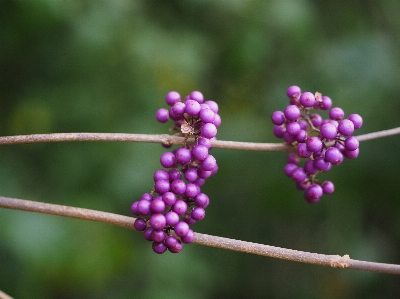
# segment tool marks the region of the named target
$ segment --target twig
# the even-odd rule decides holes
[[[152,143],[175,144],[182,144],[185,138],[164,134],[157,134],[153,135],[147,134],[134,134],[112,133],[55,133],[51,134],[40,134],[9,136],[0,136],[0,145],[22,144],[35,143],[58,142],[74,142],[91,141],[114,142],[143,142]],[[288,152],[293,151],[293,147],[285,143],[259,143],[213,140],[211,144],[215,148],[260,151],[279,151]],[[363,141],[400,134],[400,127],[392,129],[356,136],[359,141]],[[189,138],[186,143],[193,143],[195,139]]]
[[[195,233],[195,243],[203,245],[247,253],[270,257],[305,263],[336,268],[351,269],[392,274],[400,274],[400,265],[369,262],[350,259],[348,256],[330,255],[326,255],[299,251],[271,246],[225,238],[203,234]],[[134,229],[134,225],[135,218],[104,212],[80,208],[38,202],[4,197],[0,197],[0,207],[12,209],[29,211],[81,219],[100,222],[111,224],[127,228]]]
[[[13,299],[13,297],[11,297],[5,293],[0,290],[0,299]]]

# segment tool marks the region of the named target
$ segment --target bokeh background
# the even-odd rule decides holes
[[[287,106],[286,87],[297,84],[305,91],[318,91],[331,97],[347,114],[358,113],[365,119],[358,135],[400,126],[400,32],[400,1],[315,1],[310,0],[226,1],[83,0],[77,1],[46,0],[26,1],[1,0],[0,5],[0,135],[66,132],[168,133],[169,125],[157,123],[154,116],[157,109],[166,106],[164,99],[167,91],[176,90],[184,96],[195,89],[219,103],[222,123],[217,136],[222,140],[258,142],[280,142],[272,134],[271,113]],[[104,224],[26,212],[0,209],[0,289],[17,298],[397,298],[400,291],[399,278],[394,276],[313,266],[196,245],[187,245],[180,254],[155,255],[141,233]],[[307,204],[292,182],[283,174],[286,154],[213,149],[220,170],[202,189],[212,198],[205,220],[192,227],[198,232],[323,254],[347,254],[356,259],[400,264],[399,135],[361,143],[360,155],[320,177],[332,179],[337,190],[314,205]],[[130,215],[130,204],[152,188],[152,175],[159,167],[159,156],[164,150],[160,145],[140,143],[56,143],[6,146],[0,147],[0,195],[5,196],[87,208]]]

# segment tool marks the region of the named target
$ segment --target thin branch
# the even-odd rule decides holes
[[[9,136],[0,136],[0,145],[22,144],[56,142],[76,142],[91,141],[114,142],[144,142],[151,143],[174,144],[182,144],[185,138],[181,137],[165,134],[134,134],[112,133],[55,133],[51,134],[40,134]],[[212,142],[212,147],[217,148],[241,150],[264,151],[277,151],[288,152],[293,151],[293,147],[285,143],[260,143],[214,140]],[[363,141],[400,134],[400,127],[392,129],[356,136],[359,141]],[[195,139],[191,138],[186,143],[193,143]]]
[[[0,290],[0,299],[14,299],[8,295]]]
[[[391,274],[400,274],[400,265],[369,262],[350,259],[348,256],[330,255],[326,255],[299,251],[237,240],[197,233],[195,233],[195,238],[194,243],[203,245],[247,253],[270,257],[305,263],[336,268],[352,269]],[[134,225],[135,218],[104,212],[80,208],[38,202],[4,197],[0,197],[0,207],[12,209],[29,211],[81,219],[100,222],[111,224],[127,228],[134,229]]]

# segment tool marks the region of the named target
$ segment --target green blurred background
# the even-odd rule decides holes
[[[271,113],[287,106],[286,87],[297,84],[305,91],[318,91],[330,96],[347,113],[359,113],[365,119],[359,134],[400,126],[400,54],[400,1],[313,1],[309,0],[227,1],[165,1],[91,0],[69,1],[53,0],[15,1],[1,0],[0,5],[0,135],[67,132],[167,133],[169,126],[157,123],[154,116],[157,109],[165,106],[164,97],[168,91],[175,90],[185,95],[194,90],[201,90],[207,99],[218,101],[222,123],[217,136],[222,140],[261,142],[279,142],[272,134]],[[395,298],[400,294],[399,278],[394,276],[313,266],[196,245],[187,245],[180,254],[155,255],[141,233],[100,223],[4,209],[0,209],[0,289],[16,298]],[[213,149],[220,171],[202,189],[212,198],[205,220],[192,227],[198,232],[306,251],[328,254],[347,254],[356,259],[400,264],[400,202],[398,196],[400,136],[362,142],[360,156],[321,176],[333,180],[337,190],[314,205],[307,204],[292,182],[283,175],[286,154]],[[5,146],[0,147],[0,195],[87,208],[130,215],[130,204],[152,188],[152,175],[159,167],[159,156],[164,149],[156,144],[132,143],[55,143]]]

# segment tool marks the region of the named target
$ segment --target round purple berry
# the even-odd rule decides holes
[[[344,158],[342,153],[340,152],[338,148],[334,147],[330,147],[332,148],[327,149],[325,153],[325,161],[329,162],[334,165],[338,165],[342,163]]]
[[[166,192],[170,191],[170,184],[169,180],[159,180],[155,182],[155,186],[154,187],[156,192],[161,195],[165,193]]]
[[[322,96],[322,100],[320,104],[320,108],[323,110],[327,110],[331,108],[332,104],[332,101],[330,97],[326,96]]]
[[[138,214],[144,216],[145,216],[149,215],[150,211],[150,208],[151,202],[146,200],[140,200],[138,203],[137,208]]]
[[[201,145],[199,144],[195,146],[194,146],[192,150],[192,154],[194,158],[201,161],[205,159],[208,155],[208,149],[205,145]]]
[[[176,200],[176,195],[172,192],[168,192],[170,191],[166,192],[162,195],[162,200],[164,201],[165,205],[169,206],[173,206],[171,205],[175,204]]]
[[[159,170],[158,170],[154,173],[153,178],[155,182],[159,180],[168,180],[169,178],[169,173],[166,171],[161,169]]]
[[[347,119],[344,119],[340,121],[338,127],[338,132],[343,135],[346,136],[347,136],[351,135],[354,131],[354,125],[352,121]]]
[[[182,242],[178,240],[179,241],[175,244],[176,245],[172,247],[168,247],[168,250],[172,253],[179,253],[183,248]]]
[[[204,98],[203,94],[199,91],[192,91],[189,96],[192,100],[194,100],[200,104],[203,103],[204,99]]]
[[[332,108],[329,112],[329,115],[330,119],[335,120],[340,120],[344,118],[344,112],[341,108],[337,107],[334,107],[336,108]]]
[[[313,137],[309,137],[306,142],[307,146],[307,149],[311,152],[317,152],[321,150],[323,146],[323,144],[321,140],[317,137],[315,136],[311,136]]]
[[[293,170],[291,174],[291,178],[296,182],[302,182],[306,179],[307,175],[303,168],[299,167],[297,167],[297,168]]]
[[[345,150],[343,153],[346,158],[353,159],[357,157],[358,157],[359,153],[359,148],[358,148],[355,150],[351,151]]]
[[[204,103],[208,105],[213,112],[217,114],[219,109],[218,105],[215,101],[209,100],[205,101]]]
[[[285,108],[284,113],[285,117],[290,121],[294,121],[297,120],[300,116],[300,110],[297,106],[293,105],[290,105]]]
[[[166,224],[167,225],[171,226],[175,226],[179,221],[180,220],[179,216],[176,212],[172,211],[170,211],[165,214]]]
[[[172,207],[172,211],[173,211],[179,215],[182,215],[186,213],[188,207],[185,201],[181,200],[177,200],[173,206]]]
[[[193,168],[190,168],[185,171],[184,176],[187,181],[192,183],[198,178],[197,169]]]
[[[283,138],[284,134],[286,131],[285,127],[277,125],[276,124],[273,128],[273,133],[275,136],[275,137],[279,138]]]
[[[328,122],[323,124],[322,125],[320,131],[321,136],[326,139],[331,140],[335,139],[337,135],[337,129],[334,124]]]
[[[185,148],[180,148],[175,152],[176,161],[181,164],[186,164],[190,162],[192,155],[191,151],[189,149]]]
[[[156,213],[152,215],[149,220],[150,226],[154,228],[155,229],[163,229],[166,225],[166,219],[164,215],[160,213]]]
[[[185,106],[185,111],[188,115],[193,116],[197,116],[199,113],[201,109],[200,105],[197,101],[193,100],[188,100],[185,102],[186,108]]]
[[[307,145],[305,143],[301,143],[297,148],[297,153],[298,153],[300,157],[305,158],[309,158],[312,154],[312,152],[307,149]]]
[[[206,123],[202,126],[201,131],[201,136],[206,138],[210,139],[216,136],[217,132],[217,130],[216,126],[212,123]]]
[[[286,121],[284,113],[281,111],[276,111],[272,113],[271,118],[273,124],[277,125],[281,125]]]
[[[167,250],[167,246],[164,243],[160,242],[153,242],[152,244],[152,248],[154,252],[158,254],[162,254]]]
[[[186,236],[189,230],[189,226],[186,222],[180,221],[182,222],[179,222],[175,225],[174,230],[177,236],[182,237]]]
[[[147,228],[147,224],[145,220],[141,218],[137,218],[134,223],[134,228],[139,231],[143,231]]]
[[[291,86],[287,89],[286,93],[289,98],[297,97],[298,99],[299,95],[300,97],[301,91],[300,87],[296,86]]]
[[[181,102],[176,102],[178,103],[175,103],[172,107],[170,111],[171,111],[175,114],[174,115],[180,116],[185,113],[186,106],[185,104]]]
[[[296,122],[292,122],[288,124],[287,123],[286,130],[289,134],[294,136],[298,134],[299,133],[301,129],[299,124]]]
[[[307,107],[313,107],[313,106],[315,102],[315,97],[313,93],[309,92],[306,92],[302,93],[299,99],[299,102],[302,106]]]
[[[174,166],[176,162],[176,158],[174,154],[175,153],[170,152],[166,152],[161,155],[160,160],[161,165],[166,168],[170,168]]]
[[[309,186],[305,193],[305,198],[308,203],[314,203],[318,202],[323,194],[323,192],[322,187],[316,184],[311,184],[313,185]]]
[[[216,160],[212,155],[208,155],[202,162],[201,164],[201,168],[204,170],[209,171],[213,170],[216,166],[217,165]]]
[[[284,172],[286,176],[291,177],[292,172],[298,167],[297,165],[292,163],[288,163],[284,168]]]
[[[188,234],[187,232],[186,236],[182,237],[181,239],[183,243],[192,243],[194,241],[195,237],[195,235],[192,229],[189,229]]]
[[[177,180],[175,180],[172,182],[170,187],[171,191],[177,195],[181,195],[185,193],[186,189],[186,185],[185,182],[179,179]]]
[[[169,112],[168,110],[164,108],[160,108],[156,113],[156,120],[161,123],[166,123],[169,119]]]
[[[175,91],[170,91],[166,96],[166,101],[167,105],[171,106],[175,104],[175,103],[180,101],[181,99],[181,97],[179,93]]]
[[[345,149],[349,151],[353,151],[359,148],[359,142],[357,138],[353,136],[350,136],[345,140],[344,145]]]
[[[355,129],[359,129],[362,125],[363,124],[363,120],[361,116],[357,114],[350,114],[348,118],[349,120],[353,122],[354,126]]]
[[[205,215],[205,212],[204,208],[201,207],[197,207],[193,209],[191,213],[191,218],[195,219],[193,220],[199,221],[203,219],[204,219]]]
[[[325,181],[321,186],[323,190],[323,193],[326,194],[330,194],[334,192],[334,184],[330,181]]]

